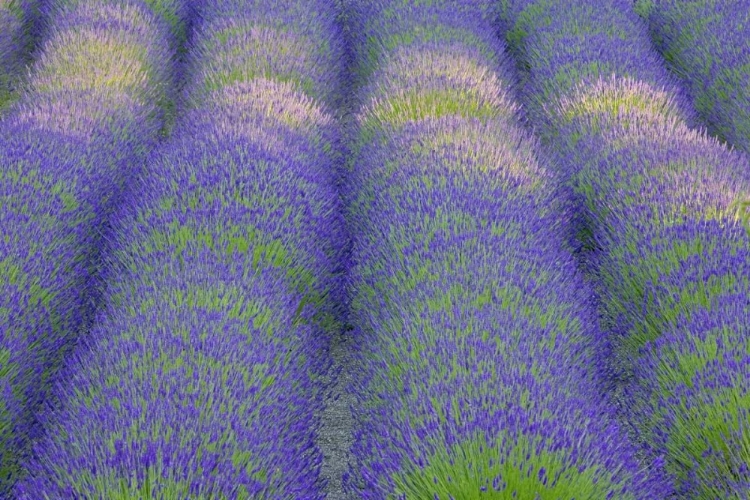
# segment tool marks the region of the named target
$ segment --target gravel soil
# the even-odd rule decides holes
[[[326,490],[327,500],[349,500],[342,488],[342,475],[348,470],[352,440],[352,417],[350,409],[354,403],[354,396],[346,390],[350,381],[351,365],[348,354],[351,337],[344,331],[334,338],[331,345],[331,354],[334,360],[334,371],[340,371],[339,375],[333,383],[331,393],[325,402],[324,409],[320,415],[322,424],[319,434],[318,443],[323,453],[324,459],[322,470],[322,475],[328,482]]]

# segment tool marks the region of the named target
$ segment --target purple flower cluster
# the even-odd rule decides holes
[[[712,132],[745,152],[750,153],[750,41],[750,5],[747,1],[725,0],[639,0],[635,8],[649,21],[653,40],[673,71],[684,81],[689,90],[693,104]]]
[[[355,240],[348,286],[355,347],[351,391],[356,394],[354,464],[344,480],[349,493],[360,498],[443,499],[486,498],[589,499],[663,498],[672,490],[657,470],[645,470],[602,396],[595,353],[604,348],[587,291],[564,239],[571,204],[540,157],[538,144],[521,129],[503,49],[494,32],[492,2],[479,1],[388,2],[364,0],[353,5],[350,14],[361,87],[358,135],[347,192],[347,218]]]
[[[344,222],[333,169],[338,140],[336,123],[320,100],[336,93],[342,43],[328,29],[336,15],[325,1],[271,0],[264,2],[209,0],[196,5],[199,23],[190,52],[191,81],[186,88],[188,108],[180,117],[172,138],[154,152],[114,223],[115,241],[105,274],[109,285],[92,331],[64,368],[69,382],[57,385],[44,423],[47,433],[35,446],[28,477],[15,489],[19,498],[205,498],[220,499],[287,498],[322,499],[321,453],[315,442],[318,425],[317,415],[327,390],[318,380],[332,369],[326,352],[329,337],[341,327],[342,278],[338,269],[344,244]]]
[[[750,259],[748,209],[750,205],[750,166],[744,156],[726,149],[717,140],[687,127],[693,116],[665,72],[648,52],[648,38],[628,2],[614,1],[581,4],[572,0],[506,1],[507,33],[526,69],[533,95],[526,97],[537,114],[531,115],[550,149],[556,149],[560,167],[577,194],[581,219],[582,260],[595,286],[612,349],[603,353],[612,372],[612,389],[622,405],[622,414],[651,456],[663,455],[681,498],[747,498],[750,484],[750,434],[747,427],[750,398],[747,381],[750,298]],[[640,65],[629,56],[641,52]]]
[[[169,36],[164,24],[144,0],[120,1],[53,2],[50,6],[47,41],[29,79],[27,88],[0,123],[0,313],[0,495],[15,481],[18,459],[22,455],[33,427],[32,412],[44,399],[59,364],[89,319],[98,295],[92,290],[109,217],[127,181],[156,137],[160,124],[158,105],[169,85],[171,53],[165,49]]]

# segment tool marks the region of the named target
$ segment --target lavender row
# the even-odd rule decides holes
[[[0,123],[0,252],[0,385],[2,392],[0,411],[0,495],[15,481],[19,461],[35,427],[32,413],[44,399],[59,364],[88,322],[97,298],[93,288],[108,218],[128,177],[133,176],[140,160],[153,142],[160,125],[158,101],[162,100],[170,81],[170,52],[164,49],[170,37],[162,22],[145,2],[135,1],[57,2],[49,4],[47,38],[28,82],[28,87]]]
[[[750,288],[747,211],[750,192],[749,165],[744,157],[723,147],[718,141],[687,127],[695,119],[688,105],[649,47],[647,32],[626,0],[583,4],[570,0],[506,2],[504,12],[510,39],[527,74],[532,124],[537,126],[547,146],[555,151],[560,169],[577,194],[580,223],[578,234],[582,260],[598,294],[604,323],[613,347],[602,353],[611,371],[613,392],[648,457],[666,457],[666,466],[680,498],[745,498],[750,488],[747,417],[750,401],[746,376],[748,368],[747,318]]]
[[[33,23],[34,15],[37,5],[34,0],[0,0],[0,111],[4,108],[12,97],[13,89],[18,85],[25,60],[26,60],[30,43],[30,28]]]
[[[689,89],[693,105],[714,134],[743,151],[750,154],[750,44],[750,11],[748,3],[728,0],[640,0],[636,5],[636,9],[649,23],[653,40],[670,67],[682,80]]]
[[[354,465],[344,481],[352,497],[460,499],[499,496],[511,498],[663,498],[669,490],[658,472],[646,473],[601,395],[594,355],[602,338],[595,326],[590,297],[563,239],[569,204],[540,155],[538,144],[520,128],[507,59],[494,33],[492,2],[475,1],[415,3],[357,2],[350,13],[358,63],[357,74],[364,80],[358,121],[360,129],[352,162],[347,213],[354,241],[349,287],[357,372],[350,390],[356,394]]]
[[[115,222],[115,251],[107,266],[105,304],[89,337],[65,368],[71,382],[56,386],[53,406],[45,421],[46,437],[37,444],[28,479],[17,485],[18,498],[212,498],[221,499],[278,498],[322,499],[321,454],[315,442],[319,424],[317,414],[327,390],[318,381],[331,370],[326,353],[329,336],[340,328],[340,278],[337,268],[343,243],[343,218],[332,172],[338,131],[320,96],[334,96],[341,46],[333,28],[334,13],[325,1],[207,1],[196,5],[200,21],[189,56],[192,77],[186,88],[188,106],[171,138],[148,159],[147,168]]]

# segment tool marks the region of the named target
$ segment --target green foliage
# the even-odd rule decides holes
[[[405,472],[395,478],[396,487],[390,499],[406,494],[406,498],[436,498],[442,500],[456,499],[469,500],[498,499],[503,500],[512,498],[525,499],[552,500],[575,498],[606,498],[613,485],[606,477],[616,472],[585,468],[581,470],[570,465],[568,455],[546,451],[550,446],[539,446],[539,442],[530,442],[526,436],[517,437],[500,434],[492,440],[478,434],[473,440],[454,445],[450,451],[437,447],[438,451],[429,458],[424,468],[419,468],[413,464],[404,464]],[[497,491],[493,486],[492,478],[499,478]],[[631,494],[616,498],[631,499]]]
[[[459,116],[467,118],[476,118],[484,122],[501,115],[503,111],[493,103],[482,99],[479,95],[457,89],[443,89],[445,90],[411,91],[395,96],[378,103],[370,110],[362,128],[379,128],[383,125],[399,127],[407,123],[417,122],[429,118],[439,118],[445,116]]]
[[[154,499],[158,491],[158,500],[208,500],[207,495],[190,495],[190,483],[186,481],[178,481],[172,478],[165,478],[157,466],[151,466],[146,470],[144,479],[140,485],[134,473],[127,477],[116,477],[112,472],[108,475],[94,475],[88,470],[80,470],[80,477],[76,478],[75,486],[82,491],[88,488],[80,485],[90,485],[97,492],[98,498],[103,498],[114,500]],[[212,500],[249,500],[249,495],[244,487],[238,487],[236,494],[231,499],[223,494],[217,497],[211,497]],[[210,475],[210,470],[205,472]]]

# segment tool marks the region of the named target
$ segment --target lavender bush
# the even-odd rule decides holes
[[[348,220],[355,239],[349,285],[357,373],[351,391],[356,394],[354,464],[345,481],[349,494],[362,498],[472,499],[477,498],[664,498],[670,490],[658,471],[645,471],[601,396],[595,352],[603,348],[586,290],[563,238],[570,207],[564,191],[555,189],[555,179],[538,155],[538,144],[519,127],[519,116],[511,95],[510,70],[492,24],[492,2],[355,2],[350,14],[358,64],[356,73],[364,84],[358,118],[359,131],[348,184]]]
[[[170,38],[164,23],[144,1],[53,2],[50,6],[47,40],[29,79],[27,89],[0,123],[0,331],[0,385],[3,391],[0,406],[0,495],[16,480],[18,460],[23,454],[34,427],[32,414],[45,397],[58,366],[88,321],[98,296],[93,289],[110,214],[128,178],[133,176],[139,162],[153,142],[160,125],[160,112],[156,102],[163,101],[169,82],[171,52],[165,48]]]
[[[341,42],[330,28],[334,14],[326,2],[224,0],[198,4],[199,26],[190,54],[191,82],[185,87],[190,105],[176,126],[173,137],[149,158],[148,166],[115,221],[115,245],[105,273],[108,284],[104,306],[89,337],[65,367],[70,382],[56,385],[53,404],[45,420],[46,437],[37,443],[28,478],[16,487],[18,498],[217,498],[322,498],[321,454],[315,442],[318,424],[316,413],[327,391],[318,380],[331,369],[326,350],[329,336],[341,327],[341,276],[337,269],[343,244],[343,217],[335,185],[333,164],[338,141],[336,124],[321,99],[335,96]]]
[[[639,0],[636,4],[636,9],[648,22],[651,28],[652,39],[672,70],[678,75],[689,89],[693,105],[714,134],[745,152],[750,154],[750,45],[750,6],[746,1],[718,0]]]
[[[745,423],[750,402],[747,391],[747,324],[750,252],[748,246],[747,206],[750,193],[749,166],[745,158],[726,149],[716,140],[687,126],[695,119],[682,95],[648,49],[649,40],[628,2],[620,1],[581,4],[571,0],[505,2],[503,13],[510,39],[529,80],[528,106],[548,148],[555,150],[558,164],[577,194],[581,224],[578,233],[583,251],[582,260],[596,288],[612,348],[603,353],[612,372],[612,389],[621,403],[623,414],[650,457],[665,454],[667,470],[675,481],[679,498],[746,498],[749,484],[750,443]]]

